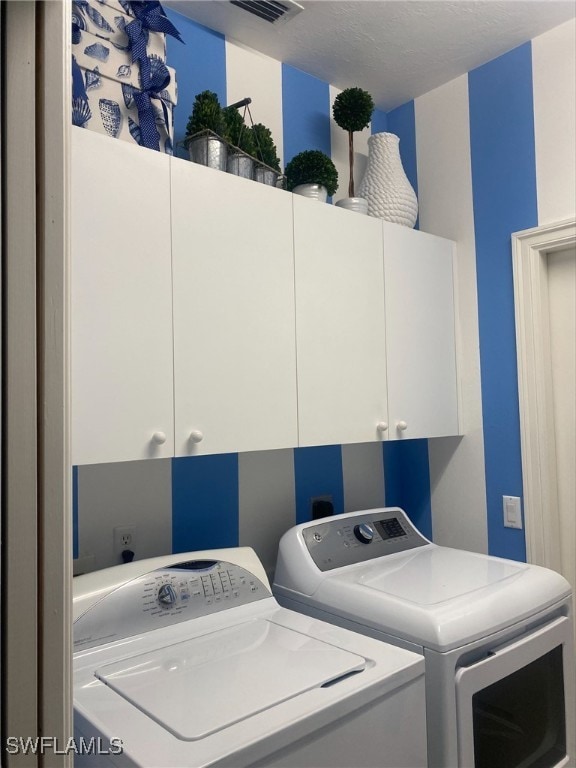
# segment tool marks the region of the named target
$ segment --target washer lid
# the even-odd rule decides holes
[[[410,556],[380,561],[376,572],[366,573],[358,579],[358,583],[370,588],[419,605],[428,606],[455,599],[494,585],[518,574],[527,568],[521,564],[515,565],[503,560],[498,560],[464,551],[436,547],[416,550]]]
[[[190,741],[200,739],[280,703],[349,674],[362,671],[367,665],[366,660],[362,657],[267,620],[258,619],[103,666],[94,672],[96,677],[179,739]]]

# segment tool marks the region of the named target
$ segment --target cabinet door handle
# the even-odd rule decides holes
[[[387,431],[388,429],[388,423],[383,421],[377,423],[377,430],[382,433]]]
[[[195,443],[200,443],[203,439],[203,433],[199,430],[192,430],[190,434],[190,440]]]
[[[405,431],[406,430],[408,425],[406,421],[401,420],[396,423],[396,426],[397,430],[401,431]]]
[[[159,431],[153,433],[152,439],[155,444],[160,445],[161,445],[165,443],[167,439],[166,433]]]

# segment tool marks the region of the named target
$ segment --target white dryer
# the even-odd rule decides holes
[[[429,768],[548,768],[572,764],[575,725],[574,666],[570,584],[557,573],[536,566],[434,545],[422,536],[399,507],[347,513],[295,526],[281,538],[273,591],[281,605],[423,654],[425,663]]]
[[[422,657],[280,607],[271,594],[264,570],[251,548],[241,548],[176,555],[128,564],[74,579],[74,699],[76,766],[133,766],[139,768],[278,766],[294,768],[401,768],[417,768],[426,766],[424,663]]]

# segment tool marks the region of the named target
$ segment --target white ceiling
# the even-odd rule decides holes
[[[371,92],[378,107],[388,110],[422,94],[502,54],[575,16],[576,1],[569,0],[298,0],[305,10],[284,23],[272,24],[260,20],[224,0],[165,0],[165,5],[243,44],[296,67],[340,88],[359,86]]]

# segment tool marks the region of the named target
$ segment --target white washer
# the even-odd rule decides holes
[[[419,656],[279,607],[272,595],[263,568],[251,548],[242,548],[183,554],[132,563],[74,579],[74,698],[76,751],[75,765],[107,765],[157,768],[271,766],[329,768],[419,768],[426,765],[424,660]]]
[[[273,591],[281,605],[423,654],[426,664],[428,755],[430,768],[546,768],[569,765],[574,743],[574,659],[571,612],[571,591],[568,582],[555,572],[531,565],[433,545],[418,532],[401,509],[389,508],[349,513],[302,524],[288,531],[281,540]]]

